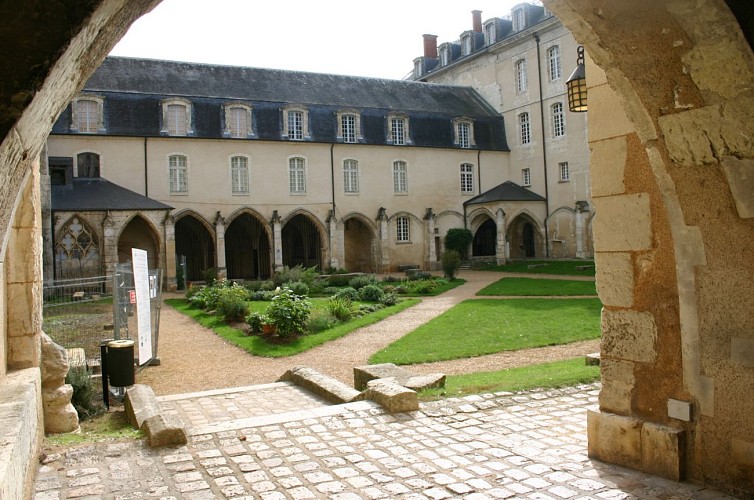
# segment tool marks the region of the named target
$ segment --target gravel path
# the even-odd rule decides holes
[[[169,306],[164,306],[161,312],[159,350],[161,365],[148,367],[137,374],[137,382],[150,385],[158,395],[162,395],[274,382],[289,368],[302,365],[310,367],[350,384],[353,366],[366,364],[370,355],[464,300],[475,298],[476,291],[508,274],[495,272],[472,271],[460,273],[467,283],[440,296],[423,298],[420,303],[380,322],[360,329],[344,337],[291,357],[274,359],[253,356],[226,341]],[[452,374],[493,370],[574,357],[599,350],[599,340],[591,340],[567,345],[523,350],[443,362],[414,365],[410,368],[418,373],[441,372]],[[593,278],[516,274],[510,276],[592,280]]]

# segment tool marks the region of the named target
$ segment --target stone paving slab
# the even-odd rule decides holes
[[[99,444],[68,449],[64,454],[47,456],[38,471],[35,499],[94,498],[125,500],[137,498],[186,499],[339,499],[438,499],[463,498],[475,500],[505,498],[556,499],[714,499],[733,498],[693,484],[673,482],[588,459],[586,452],[586,410],[596,408],[599,384],[561,390],[488,394],[422,404],[419,411],[390,415],[374,405],[351,406],[336,414],[306,416],[296,420],[269,420],[266,425],[225,430],[191,436],[186,446],[150,450],[142,440]]]

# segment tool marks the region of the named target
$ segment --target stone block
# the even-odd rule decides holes
[[[381,364],[357,366],[353,368],[354,378],[354,387],[358,390],[362,390],[366,389],[369,381],[380,379],[392,379],[397,383],[413,390],[420,390],[428,388],[435,388],[444,387],[446,378],[445,374],[439,373],[435,373],[420,375],[415,375],[408,370],[392,363],[385,363]]]
[[[690,422],[692,417],[692,407],[691,403],[674,399],[670,398],[672,399],[668,399],[667,405],[668,411],[668,417],[687,422]]]
[[[57,344],[46,334],[42,333],[40,337],[41,343],[41,367],[42,382],[43,386],[55,385],[54,386],[63,384],[69,369],[67,352],[63,347]]]
[[[627,143],[626,136],[622,136],[590,143],[591,155],[590,153],[591,189],[593,197],[616,195],[625,193],[624,173],[627,156]]]
[[[30,335],[19,337],[13,337],[9,335],[8,342],[8,348],[9,356],[8,367],[13,370],[30,368],[35,367],[39,367],[41,355],[41,348],[38,336]]]
[[[596,286],[598,294],[603,305],[608,306],[630,308],[633,304],[633,297],[635,284],[634,277],[634,269],[630,253],[613,253],[597,252],[595,256],[596,274]]]
[[[621,105],[622,102],[612,88],[608,85],[600,85],[588,89],[589,109],[603,109],[610,110],[610,112],[589,114],[589,143],[596,141],[627,135],[635,132],[635,128]]]
[[[676,481],[680,481],[683,477],[683,463],[685,436],[684,431],[661,425],[646,422],[642,425],[641,434],[642,471],[654,475]]]
[[[332,403],[337,404],[347,403],[358,400],[361,395],[360,391],[356,390],[337,380],[308,367],[295,367],[284,374],[279,380],[291,382],[315,394]]]
[[[754,468],[754,442],[746,441],[736,438],[731,439],[731,457],[735,463],[746,466],[750,468]]]
[[[596,252],[625,252],[649,250],[652,244],[652,236],[650,202],[649,196],[646,192],[592,199],[599,216],[595,218],[593,228],[594,246]]]
[[[599,366],[600,364],[600,354],[601,353],[597,352],[595,353],[591,353],[586,355],[585,358],[585,365],[590,366]]]
[[[432,373],[428,374],[412,376],[401,385],[409,389],[416,391],[432,388],[441,388],[445,387],[446,375],[442,373]]]
[[[653,317],[650,313],[625,310],[611,311],[603,308],[601,320],[602,337],[601,348],[603,356],[640,362],[653,362],[656,358],[655,344],[657,337],[657,328]]]
[[[394,413],[414,411],[419,410],[418,397],[416,392],[396,383],[390,379],[377,379],[369,382],[364,397],[379,404],[389,413]]]
[[[622,414],[631,414],[631,407],[632,394],[635,384],[634,367],[634,363],[627,361],[616,360],[605,358],[600,358],[601,368],[602,387],[599,396],[599,405],[602,410]]]
[[[636,419],[603,412],[601,413],[589,411],[587,415],[588,456],[606,462],[631,468],[638,469],[642,462],[641,439],[641,432],[642,422]]]
[[[31,228],[22,228],[14,231],[13,238],[13,251],[7,252],[7,261],[8,281],[11,283],[24,283],[33,281],[36,277],[35,271],[37,271],[40,266],[42,258],[42,251],[41,244],[38,244],[36,235],[39,233]]]
[[[754,160],[750,159],[738,159],[734,157],[724,157],[721,162],[725,176],[728,182],[738,213],[741,218],[750,218],[754,217],[754,189]]]
[[[145,420],[140,428],[145,433],[150,447],[175,446],[183,445],[187,443],[187,436],[181,420],[176,415],[167,415],[161,413],[150,417]]]
[[[145,421],[149,418],[161,414],[161,409],[153,390],[149,386],[142,384],[135,384],[127,389],[124,401],[124,407],[128,420],[135,429],[140,429]]]
[[[754,367],[754,338],[735,337],[731,339],[731,360],[745,366]]]

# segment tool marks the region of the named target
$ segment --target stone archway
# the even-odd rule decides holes
[[[281,236],[282,240],[283,266],[293,267],[300,265],[306,268],[310,267],[314,267],[318,269],[322,269],[322,255],[323,251],[322,240],[319,229],[317,224],[305,214],[298,214],[286,221],[282,228]]]
[[[154,232],[150,224],[141,216],[137,215],[130,220],[123,228],[118,238],[117,247],[118,263],[130,262],[132,259],[131,249],[136,248],[146,250],[148,255],[148,263],[149,269],[158,269],[160,265],[159,239]]]
[[[508,226],[507,237],[510,250],[510,257],[517,260],[521,259],[536,258],[540,258],[544,256],[544,239],[541,231],[538,225],[532,217],[525,213],[523,213],[514,217]]]
[[[345,259],[344,268],[350,272],[356,272],[375,273],[374,241],[375,240],[374,231],[360,217],[351,217],[343,222],[344,246]]]
[[[473,237],[472,250],[472,256],[477,257],[492,256],[496,256],[497,230],[496,222],[487,216],[486,219],[476,230]]]
[[[225,252],[227,275],[228,279],[248,279],[252,280],[266,278],[271,275],[270,246],[269,237],[263,222],[253,215],[248,213],[242,213],[233,219],[226,229],[225,234]]]
[[[188,214],[179,218],[175,223],[175,238],[176,256],[186,258],[186,274],[184,278],[187,281],[199,281],[205,279],[205,271],[216,266],[215,255],[215,244],[212,234],[205,224],[194,215]]]

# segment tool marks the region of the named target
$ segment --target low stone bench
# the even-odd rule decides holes
[[[127,389],[124,404],[127,417],[132,425],[146,434],[150,447],[183,445],[187,443],[187,438],[183,423],[178,416],[163,414],[153,390],[148,386],[141,384],[137,384]]]
[[[359,400],[362,393],[335,379],[325,375],[311,368],[300,366],[289,370],[278,380],[282,382],[291,382],[321,397],[329,402],[336,404],[348,403]]]
[[[446,376],[441,373],[434,373],[423,375],[416,375],[407,370],[392,363],[383,363],[385,364],[366,365],[353,368],[354,378],[354,387],[358,390],[364,390],[368,387],[368,383],[373,380],[382,379],[390,379],[400,385],[409,389],[417,391],[429,388],[441,388],[445,386]]]
[[[416,392],[396,383],[391,379],[383,378],[369,381],[367,389],[363,394],[363,399],[371,400],[377,403],[381,406],[389,413],[393,413],[415,411],[419,410],[418,396]]]

